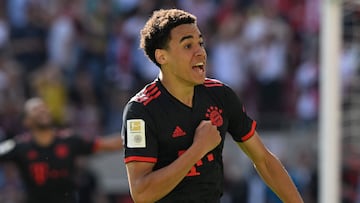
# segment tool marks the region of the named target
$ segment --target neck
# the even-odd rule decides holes
[[[47,129],[37,129],[32,131],[32,135],[36,144],[43,147],[47,147],[47,146],[51,145],[54,139],[54,135],[55,133],[53,129],[51,128]]]
[[[166,78],[161,74],[160,73],[159,78],[160,80],[169,93],[181,102],[186,105],[190,107],[192,107],[193,104],[192,104],[194,92],[194,86],[192,85],[185,85],[182,83],[173,82],[177,80],[169,79]]]

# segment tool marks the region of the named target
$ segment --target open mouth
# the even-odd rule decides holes
[[[205,72],[205,64],[202,62],[200,62],[198,63],[193,66],[192,67],[193,70],[197,71],[202,73]]]

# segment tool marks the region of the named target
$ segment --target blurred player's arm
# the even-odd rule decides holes
[[[123,142],[120,133],[117,133],[109,135],[105,136],[102,136],[96,139],[96,151],[98,152],[111,151],[122,150],[123,148]]]
[[[278,196],[283,202],[290,203],[304,203],[296,187],[288,174],[286,170],[277,157],[273,154],[265,147],[256,131],[255,133],[251,138],[244,142],[239,142],[238,144],[241,149],[247,154],[254,164],[257,171],[264,181]]]
[[[190,148],[173,162],[167,166],[157,170],[153,171],[154,163],[140,162],[133,161],[126,164],[130,189],[133,200],[137,203],[149,203],[154,202],[162,198],[172,191],[188,173],[195,163],[203,157],[207,153],[214,148],[220,143],[221,139],[216,127],[212,125],[210,121],[202,121],[198,127],[195,134],[194,141]]]

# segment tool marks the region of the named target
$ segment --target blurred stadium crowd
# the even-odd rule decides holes
[[[158,68],[147,59],[139,48],[139,32],[147,19],[154,9],[175,7],[184,9],[197,16],[200,29],[204,37],[208,54],[208,75],[227,83],[240,95],[247,108],[248,114],[259,121],[260,130],[270,130],[316,128],[319,103],[319,58],[320,0],[148,0],[0,0],[0,136],[2,140],[23,132],[21,124],[22,103],[31,96],[40,96],[47,102],[58,126],[71,127],[85,136],[92,136],[119,131],[122,123],[122,109],[126,101],[146,83],[152,81],[158,73]],[[345,25],[343,50],[341,54],[342,92],[345,99],[350,87],[350,82],[359,70],[359,39],[352,36],[352,22],[360,21],[360,7],[345,17],[350,19]],[[15,202],[21,184],[8,165],[2,165],[0,173],[0,202]],[[308,198],[308,202],[316,202],[315,196],[316,181],[311,178],[316,160],[308,161],[309,157],[303,157],[304,167],[297,170],[299,184]],[[344,202],[354,202],[358,195],[357,182],[359,172],[352,169],[344,195]],[[260,196],[245,192],[233,194],[248,196],[248,202],[256,202]],[[268,197],[268,202],[278,202]],[[238,189],[245,186],[237,183]]]

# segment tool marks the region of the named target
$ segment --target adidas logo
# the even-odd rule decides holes
[[[172,137],[174,138],[186,135],[186,132],[178,126],[176,126],[175,130],[173,132]]]

